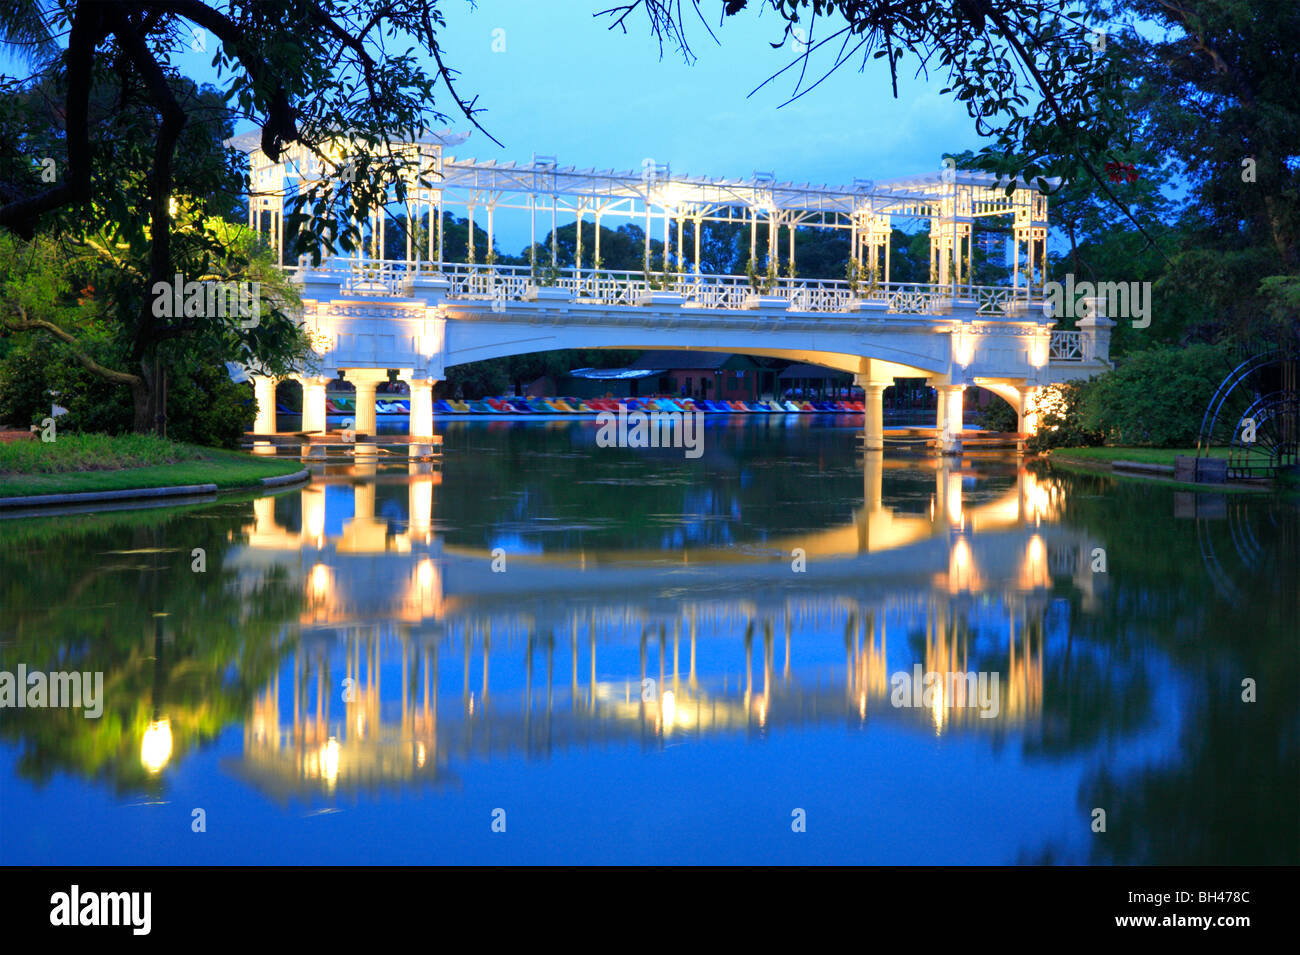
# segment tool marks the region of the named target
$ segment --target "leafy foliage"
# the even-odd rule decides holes
[[[1207,344],[1196,344],[1179,348],[1161,347],[1131,354],[1113,371],[1098,378],[1089,385],[1080,407],[1079,420],[1084,429],[1101,432],[1109,444],[1128,446],[1186,447],[1195,445],[1203,412],[1223,377],[1228,362],[1221,350]]]
[[[1082,407],[1096,379],[1092,381],[1078,381],[1050,387],[1031,410],[1039,414],[1038,431],[1026,441],[1027,450],[1037,453],[1059,447],[1081,447],[1096,446],[1103,443],[1104,435],[1088,426],[1084,421]]]

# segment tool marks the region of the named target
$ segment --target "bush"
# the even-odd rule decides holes
[[[252,428],[256,413],[255,395],[251,383],[237,384],[231,380],[223,361],[214,359],[206,361],[193,360],[169,371],[167,401],[167,435],[170,439],[212,447],[238,448],[245,432]]]
[[[1164,346],[1130,354],[1114,369],[1089,384],[1079,409],[1079,419],[1083,429],[1101,432],[1108,444],[1122,446],[1183,447],[1195,445],[1204,412],[1228,365],[1226,352],[1216,346],[1197,344],[1181,347]]]
[[[67,347],[44,336],[13,344],[0,361],[0,421],[20,428],[36,424],[51,414],[51,405],[56,403],[68,411],[56,420],[60,434],[124,434],[133,430],[134,404],[129,387],[108,382],[74,362]],[[187,355],[167,361],[167,436],[172,439],[208,446],[237,447],[245,431],[251,428],[256,413],[253,389],[250,384],[238,385],[231,381],[223,361],[215,357]],[[91,349],[91,356],[107,367],[122,368],[128,363],[105,342]]]
[[[75,362],[67,345],[44,336],[34,336],[26,340],[13,343],[0,362],[0,421],[19,427],[37,424],[51,414],[52,404],[67,408],[69,414],[58,417],[59,431],[78,433],[119,433],[130,430],[133,418],[133,406],[129,389],[97,377]],[[111,348],[105,343],[97,343],[89,349],[93,359],[115,368],[118,356],[110,354]]]
[[[1047,388],[1035,407],[1040,416],[1037,433],[1026,441],[1026,446],[1029,451],[1036,453],[1060,447],[1088,447],[1101,445],[1104,437],[1102,433],[1086,426],[1081,410],[1098,379],[1086,381],[1077,381]]]
[[[25,428],[49,415],[53,399],[49,394],[49,355],[36,352],[26,345],[12,344],[0,360],[0,424],[18,428]]]

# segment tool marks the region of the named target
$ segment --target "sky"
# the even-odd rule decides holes
[[[555,156],[560,166],[640,171],[646,159],[669,164],[674,174],[748,179],[755,171],[773,172],[778,180],[851,187],[855,178],[877,181],[941,169],[941,154],[979,148],[980,140],[964,107],[940,91],[946,84],[944,75],[915,76],[916,60],[902,60],[895,99],[884,60],[871,60],[861,72],[855,60],[801,99],[782,106],[793,91],[794,71],[754,93],[756,87],[799,55],[790,43],[776,51],[770,44],[781,39],[784,24],[766,5],[717,22],[721,0],[700,0],[719,43],[690,12],[688,31],[696,61],[688,65],[674,48],[660,50],[639,10],[628,17],[628,31],[610,30],[611,18],[594,16],[617,0],[442,0],[444,62],[459,71],[458,93],[486,110],[477,118],[502,146],[475,129],[467,143],[448,151],[459,158],[529,161],[533,155]],[[173,65],[199,82],[218,83],[211,50],[176,54]],[[508,214],[497,220],[498,247],[509,254],[521,250],[528,241],[527,229]],[[430,122],[431,128],[472,129],[443,87],[430,107],[448,115],[446,122]],[[10,56],[0,56],[0,71],[23,77],[29,71]],[[821,24],[812,38],[816,42],[827,28]],[[237,133],[256,128],[242,121]]]
[[[534,155],[555,156],[560,165],[640,171],[644,159],[670,164],[673,173],[747,178],[756,171],[773,172],[777,179],[848,187],[855,178],[877,180],[941,169],[941,153],[979,147],[973,122],[951,97],[940,94],[945,77],[913,78],[914,64],[900,72],[898,100],[893,98],[884,61],[872,61],[864,73],[846,67],[804,98],[782,107],[793,87],[786,77],[750,96],[752,90],[796,56],[790,46],[774,51],[769,44],[781,38],[781,23],[771,10],[742,13],[713,28],[721,43],[715,44],[697,18],[689,31],[697,61],[688,66],[677,51],[665,47],[662,58],[643,15],[633,14],[627,34],[609,28],[610,19],[592,17],[614,0],[486,0],[445,0],[444,62],[461,71],[457,89],[465,100],[477,95],[484,127],[504,145],[499,148],[479,131],[450,152],[460,158],[527,161]],[[182,54],[176,65],[200,82],[214,80],[210,52]],[[461,131],[471,127],[443,89],[432,106],[450,115],[446,125]],[[499,245],[508,253],[527,243],[527,235],[499,222]],[[704,6],[715,18],[721,3],[705,0]]]

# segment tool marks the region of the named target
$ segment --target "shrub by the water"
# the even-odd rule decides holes
[[[105,381],[73,361],[66,346],[44,339],[35,338],[11,348],[0,359],[0,421],[21,428],[42,422],[55,403],[68,411],[56,419],[59,434],[124,434],[132,431],[134,410],[129,388]],[[167,360],[167,437],[206,446],[237,448],[243,434],[251,428],[256,412],[253,388],[248,384],[234,384],[221,360],[188,355]],[[120,367],[125,363],[106,341],[91,356],[106,366]]]
[[[1040,419],[1037,433],[1027,440],[1026,446],[1029,451],[1037,453],[1055,448],[1099,446],[1103,443],[1103,435],[1098,431],[1087,427],[1083,420],[1081,408],[1095,383],[1095,379],[1090,381],[1077,381],[1058,386],[1053,389],[1049,400],[1040,407]]]
[[[1083,429],[1102,433],[1107,444],[1121,446],[1186,447],[1195,446],[1204,412],[1228,365],[1224,351],[1206,343],[1178,347],[1168,346],[1130,353],[1113,370],[1088,383],[1079,408],[1079,422]]]

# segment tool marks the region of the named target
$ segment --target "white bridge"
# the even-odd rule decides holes
[[[766,173],[742,181],[681,176],[647,160],[640,173],[573,169],[538,156],[526,164],[456,159],[444,152],[465,136],[429,133],[414,142],[386,144],[396,172],[385,196],[402,195],[357,224],[361,247],[350,256],[325,256],[319,268],[282,259],[285,199],[308,183],[333,184],[346,164],[347,143],[316,153],[298,144],[272,163],[249,136],[232,141],[251,154],[250,226],[267,236],[282,266],[294,273],[316,349],[316,366],[302,370],[304,432],[326,431],[325,387],[341,373],[357,387],[357,432],[374,433],[374,389],[394,368],[411,389],[411,435],[432,435],[433,387],[451,366],[491,358],[565,348],[670,349],[725,351],[814,363],[854,374],[866,393],[866,447],[883,448],[882,392],[897,378],[925,378],[939,393],[937,429],[946,445],[961,440],[964,388],[983,386],[1016,407],[1022,434],[1036,430],[1035,399],[1045,385],[1096,375],[1107,368],[1110,327],[1097,299],[1074,330],[1057,330],[1043,307],[1047,198],[1023,182],[1008,196],[1006,179],[958,170],[841,188],[779,182]],[[930,282],[891,282],[890,237],[896,220],[929,222]],[[840,230],[848,240],[843,279],[798,277],[796,238],[813,229]],[[601,223],[613,216],[637,223],[644,243],[643,269],[633,271],[604,268]],[[710,274],[702,269],[701,243],[713,228],[735,242],[749,234],[747,275]],[[528,217],[532,239],[529,265],[506,265],[495,261],[496,213]],[[1015,246],[1003,285],[974,285],[976,245],[1009,237]],[[466,209],[465,262],[446,261],[447,207]],[[274,380],[254,375],[259,405],[256,434],[274,433]],[[562,267],[556,226],[577,225]],[[549,218],[549,245],[537,244],[537,215]],[[475,249],[480,216],[486,219],[487,250]],[[404,257],[391,255],[404,240]]]

